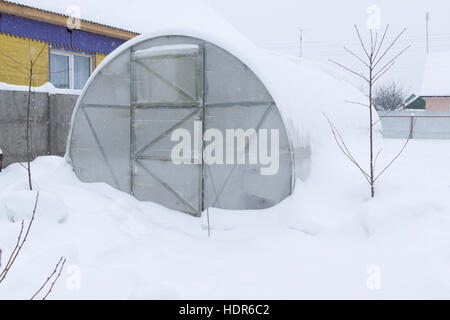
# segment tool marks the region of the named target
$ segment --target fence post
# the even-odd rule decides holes
[[[409,135],[410,139],[413,139],[413,134],[414,120],[414,116],[411,116],[410,119],[410,131]]]

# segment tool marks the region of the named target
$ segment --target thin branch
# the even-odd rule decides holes
[[[23,67],[27,72],[29,68],[30,67],[26,66],[12,57],[7,54],[2,52],[1,54],[7,58],[11,60],[22,67]]]
[[[381,119],[385,117],[397,109],[392,109],[382,115],[378,117],[380,118],[371,125],[374,126],[381,121]]]
[[[346,100],[344,100],[344,102],[352,104],[355,104],[367,107],[367,108],[371,107],[367,104],[366,104],[354,101]]]
[[[332,131],[332,133],[337,144],[340,149],[344,154],[361,172],[366,180],[370,183],[369,176],[362,168],[351,154],[348,149],[339,132],[337,129],[325,113],[323,113],[329,124]]]
[[[383,149],[382,147],[378,152],[374,160],[374,167],[375,169],[376,165],[377,160]]]
[[[351,153],[344,140],[342,136],[336,126],[330,121],[332,128],[341,142],[342,145],[351,161],[353,161],[359,168],[359,166],[356,159],[355,158]],[[369,178],[369,175],[362,169],[361,168],[362,173],[368,178]]]
[[[53,277],[57,272],[58,270],[59,265],[62,263],[63,259],[63,257],[62,256],[56,265],[52,273],[48,276],[46,280],[42,285],[31,298],[30,300],[33,300],[43,289]]]
[[[395,61],[393,61],[382,73],[372,80],[372,85],[375,84],[376,81],[381,78],[384,74],[390,70],[395,63]]]
[[[356,31],[361,45],[368,59],[370,59],[370,57],[363,42],[358,29],[356,25],[354,25],[354,27]]]
[[[392,47],[397,41],[401,36],[407,29],[405,27],[399,34],[392,42],[387,48],[377,61],[375,63],[373,67],[374,69],[378,64],[383,58]]]
[[[346,47],[344,45],[344,49],[348,52],[353,56],[359,60],[361,62],[367,67],[369,67],[369,65],[361,58],[352,51]]]
[[[27,167],[23,164],[20,162],[17,163],[24,168],[26,171],[27,169]]]
[[[32,86],[33,70],[33,65],[32,61],[31,52],[30,41],[28,42],[29,48],[30,59],[29,82],[28,91],[27,108],[26,131],[26,135],[27,157],[27,161],[28,179],[29,189],[32,190],[32,185],[31,162],[30,129],[30,119],[31,97]]]
[[[386,68],[391,66],[391,65],[395,63],[395,59],[394,61],[391,61],[385,65],[379,70],[374,74],[372,78],[374,79],[378,77],[378,75],[380,75]]]
[[[28,237],[30,230],[35,218],[35,215],[39,198],[39,191],[37,191],[37,193],[33,211],[32,216],[23,239],[21,240],[20,241],[22,234],[22,229],[19,236],[19,245],[13,251],[7,265],[6,265],[4,270],[2,272],[0,279],[0,283],[3,282],[15,261],[16,259],[20,253],[22,248]]]
[[[413,129],[415,125],[415,120],[414,123],[412,127],[409,135],[405,143],[399,152],[388,164],[379,174],[375,177],[374,182],[388,169],[403,152],[410,140],[411,140],[412,136]]]
[[[13,258],[16,251],[19,247],[21,238],[23,233],[24,227],[24,222],[22,219],[20,232],[15,246],[3,270],[0,274],[0,278],[3,278],[3,276],[7,271],[10,264]],[[0,282],[1,284],[1,280]]]
[[[20,69],[16,67],[5,61],[4,63],[11,68],[22,74],[28,78],[29,74],[28,72],[23,71]]]
[[[44,44],[37,56],[31,64],[32,66],[37,62],[45,48],[47,47],[47,44]]]
[[[381,71],[382,70],[387,66],[393,62],[395,62],[396,59],[408,49],[412,46],[410,45],[409,44],[406,48],[401,51],[393,58],[382,67],[377,73],[374,77],[376,77]]]
[[[376,59],[385,39],[385,37],[389,28],[389,24],[387,25],[381,40],[377,50],[373,58],[373,60],[377,60]]]
[[[337,62],[333,60],[329,59],[330,62],[334,63],[344,69],[356,75],[357,75],[363,79],[367,82],[369,83],[369,80],[364,76],[357,72],[352,70]]]
[[[54,287],[54,286],[58,280],[60,276],[66,262],[66,261],[65,257],[64,259],[61,266],[59,270],[59,272],[54,280],[51,285],[48,291],[44,297],[43,296],[42,300],[46,300],[46,299],[52,291]]]

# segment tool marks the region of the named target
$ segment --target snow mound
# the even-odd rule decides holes
[[[357,170],[339,170],[343,176],[331,176],[333,168],[322,163],[312,164],[324,170],[314,170],[310,179],[296,189],[293,195],[274,207],[265,210],[237,211],[210,209],[211,237],[208,237],[206,216],[197,219],[150,202],[142,202],[103,183],[81,183],[61,157],[41,157],[32,162],[33,186],[42,196],[42,207],[38,206],[37,219],[14,269],[0,289],[0,299],[26,298],[40,286],[43,278],[61,256],[67,257],[67,265],[51,297],[58,299],[220,299],[381,298],[448,298],[450,290],[449,261],[450,243],[450,172],[447,168],[450,160],[450,141],[413,140],[389,173],[377,182],[375,199],[369,199],[367,186]],[[27,191],[27,173],[19,164],[12,164],[0,173],[0,196],[2,211],[0,218],[0,244],[5,256],[14,248],[19,229],[18,223],[11,223],[4,210],[5,202],[13,213],[16,220],[29,217],[36,193]],[[388,140],[379,163],[389,160],[402,147],[402,141]],[[366,285],[372,269],[381,271],[381,290],[372,290]],[[348,169],[352,165],[343,159],[335,159],[340,168]],[[57,224],[64,210],[67,214],[66,222]],[[74,279],[78,279],[80,285],[73,287]],[[320,156],[319,161],[330,161]]]
[[[31,219],[34,207],[36,202],[37,192],[25,190],[17,190],[15,191],[11,191],[7,193],[0,198],[0,216],[6,217],[9,221],[14,222]],[[61,223],[65,222],[68,214],[67,209],[63,201],[55,194],[48,192],[40,192],[38,202],[36,209],[35,219],[40,220],[44,218]]]

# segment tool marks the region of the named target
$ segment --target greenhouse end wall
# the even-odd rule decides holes
[[[225,50],[205,41],[191,37],[165,36],[143,41],[125,49],[101,68],[91,80],[79,100],[73,119],[69,154],[75,173],[84,182],[105,182],[142,200],[156,202],[170,208],[198,216],[208,207],[217,207],[227,209],[259,209],[273,206],[291,194],[293,189],[294,155],[289,137],[278,109],[270,94],[258,78],[245,64]],[[247,161],[253,157],[252,137],[248,136],[243,149],[237,151],[237,142],[234,146],[236,155],[231,163],[205,163],[202,153],[209,142],[205,140],[204,133],[213,131],[226,138],[228,129],[241,129],[245,132],[278,132],[279,146],[271,151],[270,141],[267,155],[278,153],[278,171],[271,175],[263,175],[264,165]],[[186,132],[192,139],[190,143],[201,147],[193,150],[186,161],[176,165],[172,159],[173,149],[177,142],[173,139],[175,130]]]

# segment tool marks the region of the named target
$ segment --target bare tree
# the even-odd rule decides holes
[[[375,156],[374,151],[374,127],[379,120],[374,121],[374,85],[384,74],[390,70],[395,63],[397,58],[407,50],[411,46],[408,46],[391,57],[387,58],[390,54],[391,50],[399,39],[405,32],[406,28],[401,31],[389,44],[385,45],[386,38],[389,28],[388,24],[380,40],[378,32],[374,33],[370,28],[370,38],[367,44],[364,42],[356,25],[355,29],[362,51],[362,57],[351,50],[345,47],[344,48],[349,54],[361,63],[364,69],[362,72],[349,67],[330,59],[331,62],[358,77],[364,80],[368,88],[368,102],[352,101],[345,102],[361,105],[368,109],[369,121],[369,172],[366,171],[353,155],[343,138],[338,129],[326,114],[324,114],[329,124],[336,142],[339,148],[344,154],[360,171],[370,186],[371,197],[374,197],[374,185],[377,180],[392,164],[400,155],[405,148],[411,137],[411,134],[398,154],[376,175],[375,170],[376,162],[382,150],[379,150]]]
[[[405,100],[405,96],[403,87],[399,85],[394,82],[390,83],[392,84],[386,85],[382,85],[377,88],[375,93],[374,100],[374,105],[376,110],[381,111],[392,111],[398,109]]]
[[[16,65],[6,64],[28,77],[28,92],[26,110],[26,132],[25,136],[27,149],[27,161],[28,187],[31,192],[33,189],[32,185],[31,162],[33,158],[32,153],[32,144],[31,137],[34,137],[34,156],[37,157],[37,142],[36,138],[37,126],[37,115],[35,111],[33,124],[34,122],[33,134],[31,134],[31,128],[30,124],[31,120],[31,115],[32,101],[31,97],[33,81],[33,67],[39,59],[47,46],[45,43],[34,59],[33,58],[31,50],[30,39],[28,39],[29,55],[29,65],[27,66],[19,62],[15,59],[4,53],[0,53],[11,60],[10,61]],[[23,219],[21,223],[21,228],[15,246],[10,255],[2,271],[0,268],[0,285],[5,280],[21,251],[28,238],[31,228],[35,219],[36,212],[39,199],[39,191],[37,191],[34,207],[32,213],[31,219],[24,234],[25,223]],[[66,260],[65,258],[61,257],[53,272],[39,289],[33,296],[32,299],[41,292],[50,280],[57,274],[43,298],[44,301],[52,291],[53,288],[60,276]],[[1,255],[2,251],[0,249],[0,266],[1,268]],[[56,274],[58,268],[59,268],[59,272]]]

